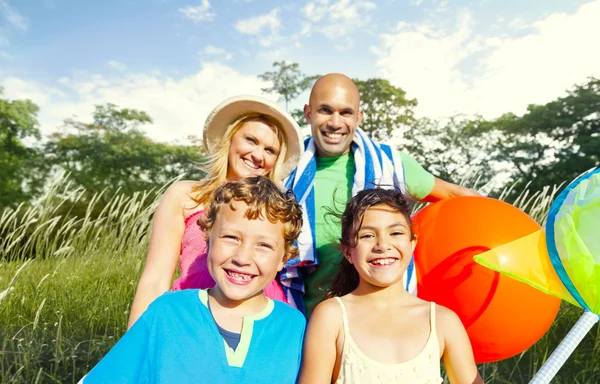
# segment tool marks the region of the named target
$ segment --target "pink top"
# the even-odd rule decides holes
[[[180,277],[173,282],[172,290],[178,290],[198,288],[199,289],[205,289],[214,287],[215,283],[210,274],[207,267],[207,247],[205,234],[202,231],[197,223],[198,219],[206,213],[204,209],[193,213],[185,219],[185,228],[182,240],[180,258]],[[287,302],[285,295],[281,286],[276,279],[267,286],[264,291],[266,296],[272,299]]]

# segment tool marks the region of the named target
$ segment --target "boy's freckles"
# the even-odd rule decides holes
[[[274,278],[283,265],[285,251],[284,226],[281,222],[273,223],[262,216],[252,221],[245,217],[248,207],[244,202],[232,201],[231,204],[222,204],[220,208],[211,233],[207,263],[209,272],[217,284],[216,288],[228,299],[232,301],[242,301],[253,297],[260,293]]]

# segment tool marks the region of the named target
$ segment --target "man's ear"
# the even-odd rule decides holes
[[[307,104],[305,104],[304,107],[303,112],[304,110],[304,116],[309,125],[310,123],[311,125],[311,115],[310,106]]]
[[[357,126],[360,126],[362,122],[364,116],[364,112],[361,108],[358,113]]]

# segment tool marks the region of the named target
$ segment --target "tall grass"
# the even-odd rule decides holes
[[[68,205],[82,198],[84,192],[63,180],[58,180],[43,199],[32,207],[23,206],[0,213],[0,383],[76,383],[112,346],[125,331],[131,303],[147,250],[150,220],[157,202],[149,200],[150,194],[137,194],[131,197],[120,195],[113,197],[96,218],[92,216],[101,196],[95,196],[90,199],[85,217],[75,218],[59,214]],[[480,366],[480,371],[487,383],[527,383],[574,324],[583,311],[569,304],[564,304],[550,331],[528,351],[510,359]],[[600,333],[597,324],[560,371],[555,383],[600,383]],[[548,188],[535,194],[524,192],[512,203],[526,211],[540,223],[544,222],[556,188]],[[507,189],[502,196],[510,195]]]
[[[100,199],[100,195],[91,196],[84,218],[56,215],[64,204],[71,205],[81,199],[84,191],[59,178],[40,202],[31,207],[20,206],[13,210],[5,210],[0,217],[0,381],[21,383],[44,382],[77,382],[109,349],[124,332],[130,306],[148,244],[149,223],[157,201],[148,201],[149,192],[131,196],[117,195],[108,202],[97,217],[90,216]]]
[[[85,191],[80,188],[74,188],[71,182],[62,177],[56,179],[43,199],[33,206],[20,205],[15,209],[6,209],[0,215],[0,260],[18,261],[82,255],[100,248],[107,253],[122,253],[134,246],[139,246],[147,235],[147,229],[150,218],[156,206],[156,202],[148,202],[152,192],[136,193],[132,196],[118,194],[109,200],[96,217],[91,217],[101,200],[102,193],[91,196],[84,216],[79,218],[69,215],[69,211],[64,211],[64,206],[73,206],[83,198]]]

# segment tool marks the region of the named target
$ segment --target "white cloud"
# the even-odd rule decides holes
[[[14,57],[12,55],[5,51],[0,51],[0,58],[10,61],[14,61]]]
[[[114,60],[111,60],[107,62],[107,66],[118,71],[123,72],[126,70],[126,66],[123,64],[119,62]]]
[[[46,134],[57,130],[65,118],[73,117],[82,121],[90,121],[94,106],[110,102],[122,107],[139,109],[147,112],[154,120],[153,124],[144,129],[152,139],[163,141],[185,140],[188,135],[201,136],[205,119],[212,108],[226,98],[240,94],[253,94],[260,95],[266,84],[254,76],[242,74],[231,68],[219,63],[203,63],[198,72],[188,76],[176,78],[159,74],[137,73],[119,74],[109,77],[96,74],[80,73],[58,79],[55,85],[50,86],[13,77],[0,80],[1,85],[5,87],[6,97],[14,99],[29,98],[41,107],[39,117],[42,132]],[[275,100],[273,95],[265,95],[270,99]]]
[[[256,35],[260,34],[263,30],[268,29],[272,31],[280,29],[281,25],[278,15],[279,10],[280,9],[276,8],[267,14],[248,18],[248,19],[239,20],[235,25],[236,30],[244,34]]]
[[[515,30],[523,30],[531,28],[532,26],[525,21],[522,16],[517,16],[509,22],[508,23],[508,27]]]
[[[415,5],[416,6],[420,6],[423,2],[425,0],[411,0],[411,4]]]
[[[280,9],[276,8],[267,14],[251,17],[250,18],[237,21],[234,27],[241,33],[259,37],[259,44],[266,47],[270,47],[274,43],[282,39],[279,33],[281,26],[281,22],[278,14]]]
[[[66,94],[55,87],[46,87],[32,81],[29,81],[16,77],[9,76],[2,80],[1,86],[4,87],[4,93],[7,98],[12,99],[28,99],[34,102],[40,107],[48,106],[53,98],[56,99],[62,99],[66,98]]]
[[[15,10],[8,4],[8,0],[0,0],[0,13],[9,25],[18,30],[22,32],[26,31],[29,27],[27,19],[22,16],[19,12]]]
[[[459,112],[472,114],[479,113],[490,119],[506,112],[523,113],[528,105],[545,103],[561,95],[576,83],[581,83],[589,76],[600,76],[600,51],[594,48],[600,35],[600,0],[596,0],[580,7],[575,14],[556,13],[530,24],[530,33],[519,37],[509,38],[502,36],[483,36],[473,33],[473,21],[469,12],[463,11],[458,18],[453,33],[444,32],[431,25],[405,25],[396,33],[381,36],[383,45],[371,48],[377,56],[378,75],[386,78],[407,91],[410,97],[415,97],[419,100],[418,114],[436,117],[443,117]],[[472,61],[472,66],[463,65],[466,59]]]
[[[311,24],[308,22],[304,22],[300,31],[299,34],[300,37],[305,37],[310,35],[311,31]]]
[[[232,54],[230,53],[226,50],[222,48],[218,48],[211,45],[209,45],[205,47],[205,48],[201,53],[205,55],[212,56],[220,57],[226,60],[230,60],[232,58]]]
[[[374,2],[362,0],[315,0],[307,3],[303,9],[303,13],[307,20],[313,25],[315,30],[323,34],[332,40],[344,37],[348,34],[370,24],[370,18],[367,12],[377,7]]]
[[[212,21],[216,15],[212,10],[209,0],[202,0],[201,4],[197,6],[187,6],[183,8],[178,9],[179,12],[189,19],[196,22]]]

